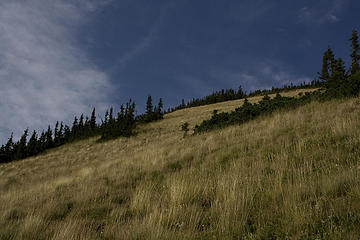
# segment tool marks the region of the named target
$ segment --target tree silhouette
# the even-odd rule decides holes
[[[28,129],[26,129],[20,139],[17,145],[16,153],[16,157],[14,158],[19,159],[26,158],[27,156],[27,143]]]
[[[350,54],[352,62],[350,70],[352,75],[360,71],[359,60],[360,62],[360,57],[359,50],[360,52],[360,47],[358,39],[358,34],[356,30],[354,29],[352,32],[352,36],[349,40],[351,41],[352,52],[351,55]]]

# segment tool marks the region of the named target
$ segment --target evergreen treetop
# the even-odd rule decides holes
[[[358,39],[358,34],[356,30],[354,29],[352,32],[352,36],[349,40],[351,41],[352,53],[350,54],[352,62],[350,70],[351,74],[355,74],[356,72],[360,71],[359,60],[360,62],[360,47]]]

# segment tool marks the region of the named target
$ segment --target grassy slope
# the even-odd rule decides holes
[[[98,144],[94,138],[63,146],[40,156],[0,166],[0,239],[187,239],[200,238],[229,239],[290,238],[359,239],[360,232],[357,228],[360,222],[360,99],[349,99],[320,103],[316,102],[286,113],[278,113],[241,125],[185,138],[180,130],[180,124],[187,120],[191,126],[210,116],[213,110],[227,111],[239,106],[241,100],[181,110],[167,115],[164,120],[139,127],[138,135],[128,139],[120,139]]]

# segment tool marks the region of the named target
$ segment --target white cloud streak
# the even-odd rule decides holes
[[[0,4],[0,133],[0,143],[4,143],[12,130],[17,138],[26,127],[37,130],[46,128],[47,124],[53,124],[58,120],[71,120],[76,113],[87,112],[94,106],[104,109],[107,99],[107,94],[110,88],[108,76],[88,61],[85,53],[77,46],[76,37],[77,30],[85,24],[91,13],[101,7],[96,1],[74,0],[34,0],[30,1],[20,0],[3,0]]]
[[[317,5],[309,7],[310,6],[305,6],[299,10],[298,18],[299,22],[313,24],[335,23],[341,21],[341,20],[339,16],[344,8],[346,1],[347,0],[334,0],[330,1],[321,1],[317,2]]]
[[[236,4],[232,3],[231,2],[230,7],[226,12],[226,16],[231,17],[231,18],[243,23],[247,23],[252,22],[262,17],[274,8],[274,4],[275,3],[264,0],[244,0],[236,3]]]
[[[257,69],[246,71],[242,71],[236,72],[224,70],[218,70],[212,73],[214,78],[220,81],[225,82],[230,86],[237,85],[241,85],[245,90],[249,91],[253,91],[259,89],[269,89],[274,86],[275,87],[281,87],[285,85],[295,84],[299,84],[305,82],[311,82],[312,80],[310,77],[297,74],[292,71],[287,67],[283,64],[277,61],[265,61],[267,62],[257,63]]]
[[[130,62],[134,59],[142,54],[147,48],[151,47],[151,46],[155,40],[159,38],[159,29],[162,24],[164,19],[170,10],[174,8],[176,6],[174,2],[170,2],[166,4],[161,8],[160,13],[155,22],[151,27],[149,32],[137,43],[129,50],[122,55],[116,62],[116,63],[113,68],[109,71],[113,72],[117,71],[122,68],[123,68]]]

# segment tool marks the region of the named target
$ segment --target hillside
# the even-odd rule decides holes
[[[279,112],[244,124],[184,138],[180,129],[181,123],[188,122],[191,127],[210,117],[213,110],[230,111],[239,106],[243,100],[239,100],[180,110],[165,115],[163,120],[140,126],[136,136],[99,143],[93,138],[64,145],[38,156],[0,166],[0,239],[260,239],[283,238],[308,239],[358,239],[360,235],[358,228],[360,221],[360,98],[352,98],[321,103],[315,102],[288,112]],[[297,90],[283,95],[296,95],[303,90]],[[254,97],[249,102],[257,102],[262,97]]]

